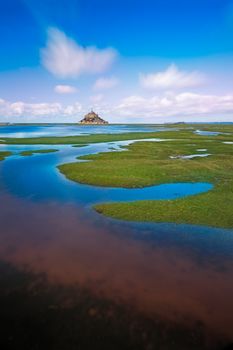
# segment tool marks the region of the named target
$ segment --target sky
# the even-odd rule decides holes
[[[151,123],[178,122],[233,121],[233,0],[39,0],[0,0],[0,122],[75,122],[81,120],[84,114],[93,109],[109,122],[116,123]]]

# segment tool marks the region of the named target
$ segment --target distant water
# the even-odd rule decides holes
[[[165,131],[170,129],[165,127],[160,127],[153,125],[136,125],[131,124],[119,125],[74,125],[50,124],[52,125],[12,125],[4,126],[0,127],[0,137],[11,137],[15,138],[36,137],[66,136],[80,135],[91,134],[104,134],[108,133],[113,134],[121,133],[142,132],[148,132]]]
[[[225,134],[226,135],[227,133],[215,131],[210,131],[200,130],[196,130],[195,133],[202,136],[217,136],[221,134]]]

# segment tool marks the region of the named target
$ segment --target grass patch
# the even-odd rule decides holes
[[[101,204],[95,206],[96,211],[110,217],[120,219],[131,221],[154,222],[161,222],[180,223],[204,225],[208,226],[224,228],[233,228],[233,220],[232,216],[233,204],[233,194],[232,190],[233,182],[227,184],[231,186],[230,194],[228,185],[223,187],[219,186],[213,190],[207,193],[176,200],[160,201],[141,201],[130,203],[123,203]]]
[[[13,154],[11,153],[13,152],[5,151],[0,151],[0,161],[2,161],[7,157]]]
[[[142,133],[138,132],[134,133],[114,134],[98,134],[78,136],[51,137],[27,138],[2,138],[3,143],[10,144],[78,144],[79,146],[84,144],[95,143],[108,142],[121,141],[139,139],[149,138],[162,137],[171,137],[173,131],[167,132],[146,132]]]
[[[141,187],[164,183],[185,182],[209,182],[215,185],[214,189],[210,192],[175,200],[153,201],[139,201],[131,203],[111,203],[95,205],[95,209],[99,212],[114,218],[137,221],[170,222],[207,225],[211,226],[231,228],[233,224],[233,146],[222,143],[225,141],[232,141],[233,137],[229,135],[223,135],[215,137],[199,136],[192,134],[189,130],[185,131],[173,131],[173,141],[163,142],[137,142],[127,147],[128,151],[124,152],[112,152],[80,157],[84,159],[93,161],[87,162],[66,164],[59,166],[60,171],[73,181],[94,185],[131,188]],[[188,155],[201,153],[196,149],[205,149],[212,155],[206,158],[180,159],[169,159],[170,156]]]
[[[38,154],[53,153],[59,151],[55,149],[47,149],[45,150],[32,150],[22,151],[20,154],[20,155],[25,156],[30,156],[34,154]]]

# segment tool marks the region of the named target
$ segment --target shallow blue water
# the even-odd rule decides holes
[[[91,204],[112,201],[156,200],[165,200],[179,198],[184,196],[193,195],[211,190],[213,186],[208,183],[186,183],[166,184],[138,189],[106,188],[81,184],[68,180],[57,170],[56,165],[77,161],[76,157],[83,155],[112,151],[112,147],[124,152],[120,146],[124,146],[135,141],[115,142],[94,144],[79,148],[68,145],[57,146],[37,145],[0,145],[0,150],[8,150],[13,152],[13,156],[0,163],[0,195],[8,194],[34,202],[42,202],[47,203],[55,201],[63,205],[70,203],[77,205],[78,211],[88,214],[82,222],[82,227],[85,227],[86,223],[96,225],[106,230],[115,231],[119,234],[128,235],[141,239],[167,246],[178,246],[183,249],[188,247],[195,251],[199,260],[204,252],[206,256],[218,255],[226,257],[232,254],[232,230],[191,225],[180,225],[169,223],[158,224],[138,223],[131,223],[107,218],[95,213],[91,208]],[[28,150],[49,149],[59,149],[57,153],[43,154],[37,154],[27,157],[20,156],[21,151]]]
[[[180,198],[184,196],[193,195],[211,190],[213,186],[207,183],[186,183],[166,184],[138,189],[106,188],[81,184],[68,180],[60,173],[56,167],[61,164],[77,161],[76,158],[82,155],[93,154],[112,151],[112,149],[124,151],[121,147],[136,141],[127,141],[93,144],[78,148],[68,145],[0,145],[0,150],[8,150],[13,152],[13,156],[0,163],[0,195],[9,194],[18,198],[27,199],[33,202],[49,202],[54,201],[62,204],[71,203],[77,205],[79,211],[88,213],[87,222],[94,222],[98,221],[100,226],[109,225],[110,230],[117,227],[117,232],[130,232],[140,238],[159,241],[166,237],[164,244],[168,244],[171,239],[171,244],[183,245],[184,244],[190,245],[190,239],[195,241],[194,245],[198,247],[197,251],[204,250],[217,253],[222,243],[224,247],[221,252],[225,250],[232,252],[232,244],[228,245],[227,240],[232,241],[232,230],[227,230],[216,228],[186,225],[178,225],[170,223],[159,224],[129,223],[118,221],[116,226],[115,220],[100,216],[90,209],[92,204],[111,201],[157,200],[166,200]],[[19,156],[21,151],[28,150],[49,149],[58,149],[59,151],[55,153],[45,154],[37,154],[27,157]],[[210,240],[208,235],[212,235],[213,241]],[[84,227],[86,222],[81,222]]]
[[[52,124],[50,125],[9,125],[0,127],[0,137],[12,137],[16,138],[35,137],[65,136],[80,135],[90,134],[115,133],[142,132],[146,132],[165,131],[170,129],[165,127],[160,127],[152,125],[132,125],[128,124],[122,125],[100,125],[102,126],[94,125],[70,125]]]
[[[217,136],[221,134],[228,134],[226,133],[215,131],[210,131],[200,130],[196,130],[195,133],[202,136]]]
[[[87,154],[91,154],[110,151],[112,147],[119,149],[119,146],[125,145],[130,142],[116,142],[114,143],[102,143],[79,148],[75,148],[69,145],[61,146],[53,146],[48,148],[60,149],[57,153],[43,154],[38,154],[27,157],[23,157],[18,154],[21,150],[44,149],[49,146],[17,146],[13,145],[5,146],[1,146],[1,149],[6,149],[17,153],[3,162],[2,167],[1,177],[4,184],[11,192],[20,196],[32,197],[38,200],[49,200],[54,199],[62,201],[73,201],[87,205],[99,202],[120,201],[126,202],[140,200],[163,200],[174,199],[205,192],[211,190],[213,186],[208,183],[176,183],[164,184],[142,188],[130,189],[91,186],[72,182],[59,173],[57,166],[61,164],[76,161],[76,157]]]

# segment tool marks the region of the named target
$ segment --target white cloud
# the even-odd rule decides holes
[[[172,64],[164,71],[155,73],[145,74],[140,74],[140,77],[139,77],[142,87],[150,89],[175,89],[193,87],[202,85],[205,81],[205,76],[201,73],[196,71],[190,72],[182,71],[177,68],[176,65]]]
[[[77,89],[75,87],[68,85],[56,85],[54,89],[55,92],[61,94],[71,94],[77,92]]]
[[[94,89],[99,90],[110,89],[118,85],[119,81],[117,78],[113,77],[106,78],[102,77],[98,79],[97,79],[94,85]]]
[[[78,102],[75,103],[71,105],[69,105],[65,107],[63,107],[63,115],[66,116],[75,116],[79,115],[82,110],[82,105]]]
[[[32,118],[37,117],[44,117],[48,118],[48,121],[52,121],[52,118],[61,117],[78,116],[82,109],[82,105],[78,102],[68,106],[64,106],[59,103],[27,103],[20,101],[12,103],[8,101],[4,100],[0,100],[0,116],[4,117],[5,119],[11,117],[22,117],[20,118],[28,117]]]
[[[41,58],[43,64],[47,70],[56,76],[61,78],[76,77],[82,74],[86,74],[101,73],[107,70],[111,66],[117,55],[116,50],[111,48],[101,49],[94,47],[82,47],[72,39],[66,36],[66,34],[55,28],[50,28],[48,32],[48,40],[47,45],[41,52]]]
[[[98,103],[102,101],[103,101],[104,97],[104,95],[102,94],[95,94],[97,95],[90,96],[90,101],[94,103]]]
[[[108,104],[103,95],[99,94],[90,97],[90,101],[95,104],[94,107],[98,109],[99,114],[103,116],[107,121],[125,123],[134,122],[154,123],[172,121],[233,121],[233,94],[219,96],[219,95],[198,94],[189,92],[184,92],[180,93],[167,93],[150,97],[134,95],[125,98],[118,102]],[[90,109],[90,104],[83,106],[78,102],[68,105],[63,105],[60,103],[27,103],[20,101],[12,103],[6,100],[0,99],[0,116],[2,121],[45,121],[49,122],[58,121],[71,121],[79,120],[86,111]]]
[[[184,93],[174,94],[175,93],[164,94],[161,96],[155,96],[150,98],[146,98],[141,96],[130,96],[124,99],[116,106],[112,112],[116,115],[119,115],[124,118],[138,118],[145,122],[152,122],[156,123],[158,120],[163,121],[167,121],[174,117],[177,120],[185,120],[200,121],[203,117],[203,120],[223,120],[233,121],[233,95],[226,95],[222,96],[212,95],[204,95],[185,92]]]

